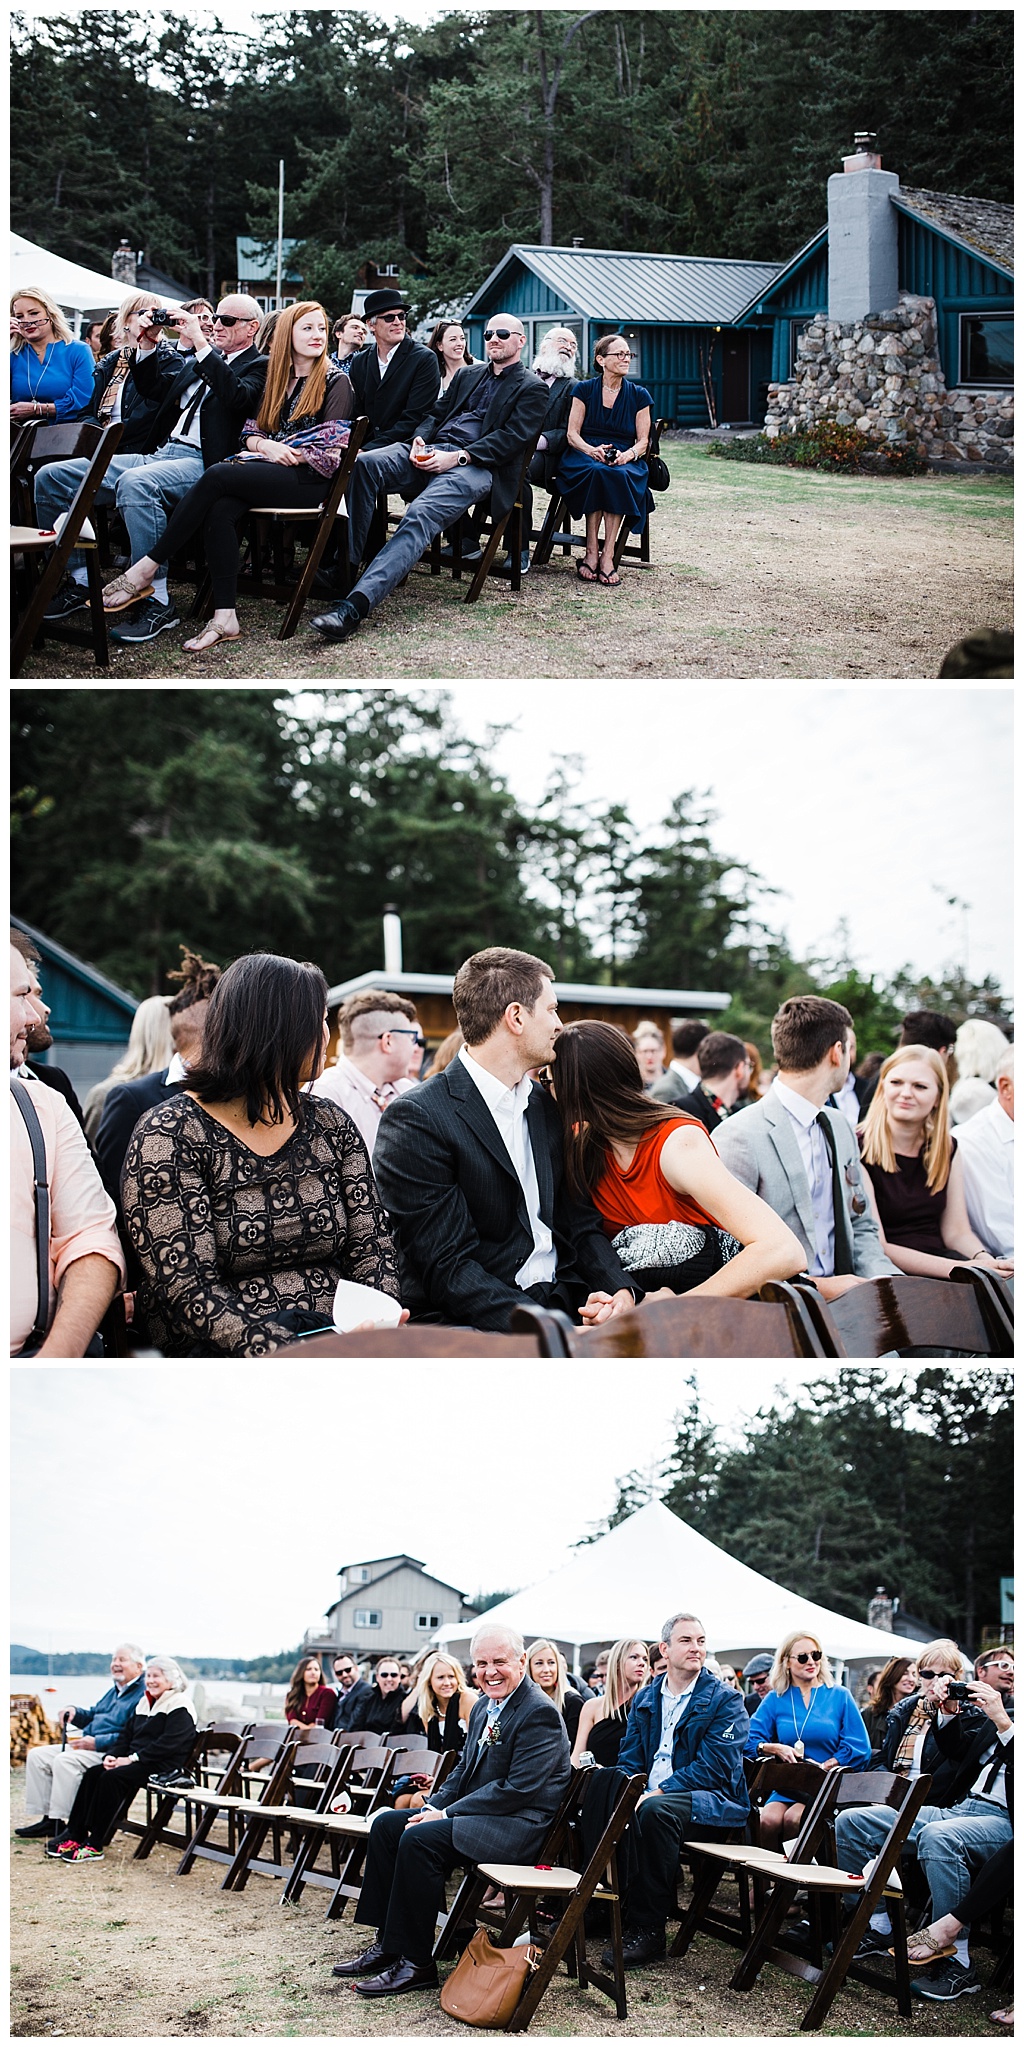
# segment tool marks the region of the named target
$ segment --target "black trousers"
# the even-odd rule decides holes
[[[532,457],[522,489],[521,499],[523,520],[522,527],[522,549],[529,549],[533,525],[533,495],[532,484],[544,484],[547,459],[543,451],[538,451]]]
[[[681,1843],[683,1839],[722,1840],[728,1830],[696,1825],[691,1823],[692,1798],[689,1792],[670,1792],[642,1800],[631,1826],[636,1838],[639,1874],[628,1884],[625,1901],[625,1915],[631,1928],[661,1930],[675,1906]]]
[[[107,1771],[102,1764],[86,1772],[83,1778],[67,1822],[67,1833],[80,1844],[102,1849],[113,1832],[117,1820],[142,1784],[148,1780],[151,1766],[141,1763],[127,1763],[118,1769]]]
[[[453,1849],[453,1821],[442,1817],[409,1827],[409,1811],[388,1811],[374,1819],[370,1834],[365,1874],[355,1916],[356,1922],[378,1929],[385,1951],[421,1965],[429,1962],[434,1944],[437,1915],[444,1909],[446,1876],[464,1859]]]
[[[330,485],[304,462],[299,468],[266,461],[228,462],[212,465],[177,504],[153,550],[153,558],[163,563],[182,550],[198,531],[202,530],[215,610],[235,608],[239,562],[238,525],[246,509],[259,504],[307,510],[321,503]]]

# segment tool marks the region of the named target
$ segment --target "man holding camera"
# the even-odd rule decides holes
[[[166,525],[168,514],[208,467],[237,451],[244,420],[258,411],[268,360],[255,349],[255,337],[262,315],[257,301],[243,294],[231,294],[220,302],[214,321],[212,344],[195,312],[150,308],[137,311],[125,325],[137,344],[130,374],[142,399],[156,400],[147,453],[114,454],[96,497],[97,505],[115,504],[127,526],[132,562],[147,554]],[[132,610],[131,620],[113,629],[111,638],[129,644],[147,641],[181,623],[170,600],[165,573],[154,578],[151,593],[141,601],[126,589],[107,593],[107,610]],[[52,527],[56,515],[68,509],[89,462],[77,458],[43,467],[35,479],[35,504],[41,528]],[[88,606],[85,570],[74,565],[46,611],[47,618],[59,619]],[[159,345],[162,332],[173,328],[193,351],[187,357]]]

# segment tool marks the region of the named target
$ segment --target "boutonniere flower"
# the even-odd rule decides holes
[[[495,1719],[486,1726],[481,1741],[481,1746],[493,1746],[500,1745],[501,1738],[499,1720]]]

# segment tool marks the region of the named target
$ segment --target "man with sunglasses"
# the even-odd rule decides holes
[[[340,1007],[338,1020],[341,1049],[335,1062],[314,1082],[311,1091],[336,1103],[353,1120],[372,1156],[383,1113],[389,1104],[418,1084],[407,1077],[411,1047],[425,1048],[425,1040],[412,1004],[405,998],[381,988],[360,991]]]
[[[438,533],[453,528],[468,508],[489,498],[492,516],[498,520],[513,506],[525,456],[542,429],[549,398],[546,385],[520,362],[526,334],[517,316],[496,315],[485,331],[486,362],[459,369],[408,445],[399,443],[357,457],[349,495],[349,547],[353,567],[363,559],[380,488],[399,492],[412,501],[393,538],[369,562],[348,597],[334,611],[312,619],[312,626],[331,640],[346,640],[406,576]],[[356,364],[351,377],[356,389]]]
[[[401,293],[389,287],[367,294],[363,314],[372,342],[351,357],[349,371],[356,403],[354,414],[367,416],[371,426],[360,457],[375,449],[409,441],[436,398],[440,381],[440,363],[435,353],[412,339],[407,332],[407,317]]]
[[[361,1678],[354,1656],[346,1652],[336,1652],[333,1661],[333,1672],[337,1689],[337,1700],[329,1723],[330,1731],[349,1731],[359,1726],[359,1714],[373,1702],[373,1687]]]

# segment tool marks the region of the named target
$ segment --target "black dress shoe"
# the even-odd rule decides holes
[[[17,1838],[30,1840],[39,1839],[48,1839],[65,1830],[64,1822],[45,1817],[34,1823],[14,1830]]]
[[[483,549],[477,548],[462,549],[460,560],[463,565],[470,565],[479,564],[483,555]],[[440,549],[440,561],[446,565],[452,565],[455,559],[454,551],[450,546]]]
[[[664,1927],[649,1929],[638,1929],[624,1935],[622,1952],[623,1964],[626,1968],[639,1966],[649,1962],[664,1959],[666,1954],[666,1941]],[[601,1957],[602,1967],[613,1967],[615,1953],[610,1945],[604,1949]]]
[[[438,1984],[437,1970],[433,1962],[416,1964],[400,1956],[391,1966],[378,1975],[356,1982],[355,1987],[360,1996],[373,1997],[386,1996],[429,1987],[436,1988]]]
[[[373,1975],[399,1958],[385,1949],[378,1938],[356,1957],[333,1966],[332,1975],[341,1978],[349,1978]]]
[[[343,641],[352,636],[359,628],[364,621],[354,605],[346,599],[342,601],[334,611],[314,616],[311,620],[311,626],[326,638],[335,641]]]

